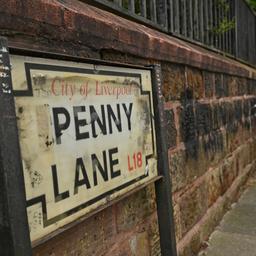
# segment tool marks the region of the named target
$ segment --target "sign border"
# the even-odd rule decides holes
[[[66,211],[50,219],[47,218],[47,206],[46,201],[45,194],[38,196],[27,201],[27,207],[29,207],[36,204],[41,203],[43,215],[43,226],[46,227],[71,215],[99,201],[103,199],[107,196],[109,196],[116,192],[120,191],[125,188],[149,176],[149,174],[147,173],[142,175],[119,186],[107,191],[100,195],[82,203],[73,208]],[[19,97],[28,97],[33,96],[32,84],[30,70],[41,70],[54,71],[89,74],[95,74],[95,70],[91,69],[72,67],[63,66],[47,64],[41,64],[35,63],[25,62],[25,71],[26,77],[28,84],[28,90],[14,90],[14,96]],[[115,71],[98,70],[96,75],[115,76],[119,76],[132,77],[139,78],[141,85],[141,74],[137,73],[130,73]],[[151,119],[151,135],[153,143],[153,153],[145,156],[146,165],[149,159],[153,156],[155,152],[155,142],[153,128],[153,123]],[[146,95],[149,100],[150,111],[152,112],[151,94],[150,91],[143,91],[141,86],[140,91],[141,95]]]

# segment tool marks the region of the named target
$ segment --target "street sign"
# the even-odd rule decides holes
[[[31,241],[36,242],[49,234],[129,192],[139,186],[151,181],[158,176],[156,150],[151,70],[147,69],[139,69],[116,66],[92,64],[16,55],[11,55],[10,59],[12,66],[12,78],[22,163],[27,205],[27,212]]]

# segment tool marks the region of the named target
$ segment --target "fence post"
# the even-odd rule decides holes
[[[155,124],[157,133],[156,134],[157,145],[158,165],[158,169],[163,178],[155,182],[155,187],[157,208],[159,229],[160,236],[161,254],[163,256],[177,256],[175,233],[173,210],[172,199],[172,193],[170,175],[168,156],[168,152],[166,142],[166,124],[164,114],[164,107],[162,91],[162,82],[161,65],[154,65],[152,76],[153,78],[153,95],[154,105],[156,106],[154,115]]]
[[[239,19],[238,14],[238,0],[236,0],[232,3],[234,4],[234,8],[235,22],[235,44],[234,49],[236,59],[237,58],[239,57],[238,40],[238,23]]]
[[[167,0],[156,0],[156,8],[157,20],[158,24],[162,26],[166,30],[168,30],[168,26],[167,11]]]
[[[1,65],[0,90],[0,171],[0,238],[0,255],[11,256],[28,256],[32,255],[26,208],[25,190],[19,145],[17,124],[11,78],[11,70],[7,43],[7,39],[0,37],[0,59]]]

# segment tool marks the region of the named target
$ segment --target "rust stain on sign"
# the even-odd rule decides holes
[[[11,60],[13,67],[13,86],[16,94],[15,101],[26,191],[27,211],[30,229],[31,241],[35,241],[92,211],[108,202],[157,177],[155,136],[154,131],[152,101],[151,74],[149,70],[145,70],[106,66],[94,66],[90,64],[79,63],[12,55]]]

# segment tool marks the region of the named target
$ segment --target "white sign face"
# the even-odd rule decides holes
[[[15,93],[15,101],[26,193],[27,209],[31,240],[33,242],[66,225],[116,198],[149,181],[158,176],[153,116],[152,87],[150,70],[132,69],[108,66],[95,66],[91,64],[78,63],[11,55],[13,88]]]

